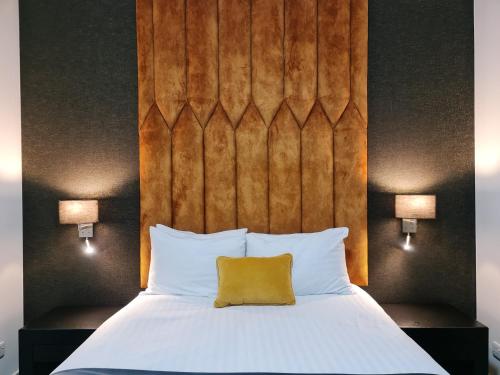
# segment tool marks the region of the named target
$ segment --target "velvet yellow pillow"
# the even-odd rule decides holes
[[[218,294],[213,306],[218,308],[233,305],[241,305],[245,304],[260,305],[288,305],[295,304],[295,298],[292,286],[291,270],[292,264],[292,254],[284,254],[273,257],[251,257],[235,258],[223,256],[219,256],[216,261],[218,273]]]

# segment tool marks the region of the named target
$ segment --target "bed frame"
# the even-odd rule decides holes
[[[205,233],[247,226],[250,231],[277,233],[312,232],[335,226],[347,226],[351,230],[345,246],[350,280],[360,286],[368,283],[367,246],[367,0],[137,0],[137,35],[138,57],[141,217],[141,287],[147,287],[150,257],[149,226],[161,223],[183,230]]]

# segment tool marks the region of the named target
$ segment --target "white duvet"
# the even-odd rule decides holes
[[[247,372],[350,374],[448,374],[433,359],[401,330],[369,295],[358,287],[353,287],[354,295],[324,295],[297,297],[297,304],[293,306],[241,306],[218,309],[213,308],[213,298],[139,294],[137,298],[108,320],[55,371],[83,368],[106,368],[208,373]]]

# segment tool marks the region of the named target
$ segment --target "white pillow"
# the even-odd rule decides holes
[[[234,230],[229,230],[207,234],[200,234],[188,231],[184,231],[175,229],[161,224],[157,224],[156,227],[158,229],[162,232],[170,234],[177,237],[187,238],[185,237],[194,238],[203,238],[210,237],[214,238],[238,236],[245,235],[247,231],[247,228],[236,229]]]
[[[166,294],[200,296],[213,296],[217,295],[218,279],[216,264],[217,256],[240,257],[245,256],[245,233],[241,232],[239,236],[234,235],[226,237],[181,238],[161,231],[155,227],[150,227],[150,232],[152,248],[148,285],[146,292],[154,294]]]
[[[321,232],[311,233],[302,233],[279,235],[252,233],[246,234],[247,244],[247,256],[257,257],[274,256],[285,253],[291,253],[293,257],[292,276],[293,288],[296,295],[331,294],[351,294],[351,286],[347,271],[345,256],[344,240],[348,234],[348,228],[332,228]]]

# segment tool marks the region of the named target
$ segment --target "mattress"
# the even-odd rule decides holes
[[[433,359],[398,327],[375,301],[359,287],[353,286],[353,295],[324,295],[297,297],[296,306],[237,306],[220,309],[213,308],[213,298],[141,294],[102,325],[66,360],[53,373],[62,375],[152,375],[168,373],[261,373],[310,374],[422,374],[435,375],[448,374]]]

